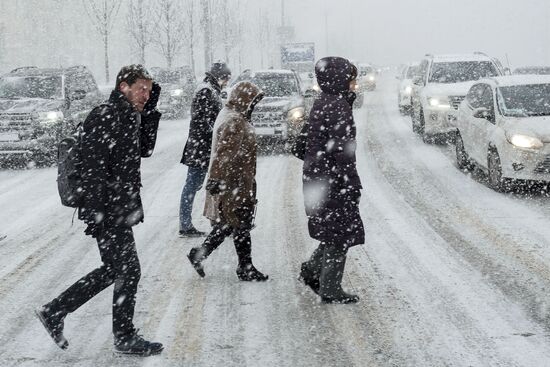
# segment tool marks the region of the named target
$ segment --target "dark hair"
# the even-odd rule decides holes
[[[134,84],[138,79],[153,80],[152,76],[150,74],[143,65],[139,64],[133,64],[131,65],[123,66],[119,72],[117,76],[116,81],[115,90],[119,90],[121,82],[126,82],[130,86]]]

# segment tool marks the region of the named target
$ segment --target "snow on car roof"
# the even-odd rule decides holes
[[[542,84],[550,84],[550,75],[512,75],[508,76],[501,76],[488,79],[495,82],[497,86],[502,86],[500,87],[507,86],[523,85]]]
[[[282,69],[268,69],[264,70],[260,70],[254,71],[252,73],[253,75],[258,74],[293,74],[293,72],[292,70]]]
[[[433,55],[432,58],[434,62],[449,62],[470,61],[489,61],[492,59],[489,56],[481,53],[473,53],[471,54],[447,54]]]

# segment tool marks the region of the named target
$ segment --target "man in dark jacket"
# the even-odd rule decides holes
[[[201,188],[204,182],[208,169],[211,151],[213,128],[216,119],[222,108],[221,91],[227,84],[231,76],[231,72],[225,63],[214,63],[201,84],[199,86],[193,100],[191,110],[191,118],[188,137],[183,153],[181,163],[188,166],[187,177],[181,194],[179,220],[180,218],[179,232],[182,237],[194,237],[206,235],[205,233],[197,230],[193,225],[191,216],[194,199],[196,194]]]
[[[360,298],[343,291],[341,287],[347,252],[350,247],[364,243],[364,230],[358,207],[362,186],[356,167],[356,129],[353,116],[352,107],[355,97],[354,89],[357,70],[348,60],[338,57],[327,57],[318,61],[315,68],[317,80],[322,92],[315,101],[310,114],[303,170],[303,184],[305,205],[310,236],[321,243],[308,261],[302,264],[300,279],[320,295],[323,303],[356,303]]]
[[[36,314],[58,346],[65,350],[69,345],[63,334],[64,320],[67,315],[73,312],[104,289],[114,283],[113,308],[113,329],[115,350],[120,353],[146,356],[160,353],[163,348],[162,344],[146,341],[139,335],[133,324],[136,292],[141,273],[132,227],[142,221],[144,217],[140,193],[141,181],[140,168],[141,158],[151,156],[156,140],[158,126],[161,115],[156,109],[161,87],[153,81],[146,69],[140,65],[130,65],[122,68],[117,77],[116,86],[107,102],[95,108],[87,117],[82,127],[80,138],[83,202],[79,210],[79,218],[87,224],[85,233],[96,238],[103,265],[86,275],[53,300],[37,310]]]

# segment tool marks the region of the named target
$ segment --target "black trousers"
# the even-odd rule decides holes
[[[205,259],[215,250],[221,245],[228,236],[233,235],[234,244],[238,258],[240,268],[244,268],[247,266],[252,265],[251,254],[251,238],[249,229],[235,229],[227,224],[217,223],[213,226],[212,230],[204,242],[198,250],[201,255],[201,261]]]
[[[114,227],[103,230],[97,239],[100,254],[103,265],[83,277],[45,306],[48,314],[53,315],[63,316],[76,310],[96,295],[114,283],[113,302],[113,332],[116,337],[134,333],[133,320],[137,288],[141,275],[141,270],[132,229],[124,227]]]

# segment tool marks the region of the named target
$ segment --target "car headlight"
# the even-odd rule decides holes
[[[368,78],[368,80],[372,82],[375,81],[375,76],[371,75],[369,75]]]
[[[407,86],[406,88],[405,86],[404,92],[405,94],[410,95],[412,92],[412,88],[411,86]]]
[[[317,93],[321,91],[321,86],[320,88],[319,84],[314,84],[312,88],[310,89],[312,89],[317,92]]]
[[[64,119],[64,115],[62,111],[50,111],[48,112],[39,112],[37,115],[39,123],[44,124],[50,124],[58,122]]]
[[[289,109],[288,115],[288,119],[294,122],[303,120],[305,116],[305,111],[304,107],[297,107],[290,110]]]
[[[535,137],[530,136],[521,134],[512,134],[511,136],[507,135],[509,142],[513,145],[520,148],[535,149],[539,149],[544,146],[541,140]]]
[[[173,97],[178,97],[183,95],[183,89],[175,89],[170,91],[170,95]]]
[[[427,99],[430,106],[434,108],[448,109],[451,107],[449,101],[447,97],[428,97]]]

